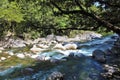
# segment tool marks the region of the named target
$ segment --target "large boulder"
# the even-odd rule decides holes
[[[60,44],[56,44],[53,48],[54,49],[65,50],[65,48],[62,44],[58,43]]]
[[[25,55],[23,53],[19,53],[15,55],[18,56],[16,57],[23,59],[25,58]]]
[[[5,57],[1,57],[0,60],[2,61],[8,59]]]
[[[97,61],[103,63],[107,62],[106,61],[105,53],[101,50],[96,50],[94,51],[93,52],[92,57]]]
[[[29,50],[32,51],[34,53],[42,52],[46,50],[46,49],[39,48],[35,45],[33,45],[33,47]]]
[[[77,45],[73,43],[69,43],[64,46],[66,50],[76,50],[77,49]]]
[[[55,72],[51,73],[48,77],[47,80],[64,80],[64,75],[60,72]]]

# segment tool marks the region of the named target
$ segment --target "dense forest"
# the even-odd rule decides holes
[[[55,34],[70,34],[68,33],[72,30],[87,30],[100,31],[98,32],[108,31],[106,32],[112,31],[119,34],[120,32],[120,14],[119,16],[120,10],[120,1],[118,0],[34,0],[0,0],[0,36],[3,37],[10,32],[11,34],[15,36],[19,36],[21,35],[25,37],[28,33],[29,35],[29,37],[35,38],[39,36],[45,36],[48,34],[54,33]]]

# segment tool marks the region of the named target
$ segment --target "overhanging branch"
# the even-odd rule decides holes
[[[56,4],[51,0],[50,1],[50,3],[54,6],[60,11],[63,12],[63,10]]]
[[[84,15],[88,17],[90,17],[98,22],[98,23],[103,25],[107,27],[105,28],[112,30],[117,33],[120,34],[120,27],[116,26],[115,26],[109,22],[102,19],[98,16],[94,14],[88,12],[83,9],[81,10],[77,10],[67,11],[63,10],[57,5],[53,2],[51,3],[59,10],[61,11],[56,13],[60,15],[65,14],[74,14],[78,13]],[[77,5],[80,5],[80,4],[77,3]],[[79,7],[80,7],[81,6],[79,6]]]

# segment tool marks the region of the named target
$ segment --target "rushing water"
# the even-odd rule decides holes
[[[14,67],[8,69],[0,72],[0,80],[46,80],[49,75],[53,72],[57,71],[62,73],[63,75],[64,73],[64,80],[104,80],[100,75],[101,72],[103,72],[102,66],[97,62],[95,61],[91,58],[88,56],[91,56],[93,51],[97,49],[99,49],[103,50],[107,48],[107,49],[112,47],[115,40],[116,39],[112,39],[111,36],[110,36],[99,39],[95,39],[95,40],[83,43],[76,43],[79,47],[79,49],[78,50],[70,51],[72,50],[66,51],[62,51],[63,54],[64,52],[66,55],[61,54],[61,52],[61,51],[57,51],[45,52],[40,55],[45,56],[52,57],[54,59],[64,59],[62,58],[66,59],[63,61],[52,63],[48,61],[44,62],[39,62],[35,64],[37,65],[26,67],[27,68],[20,67],[23,65],[18,65]],[[78,57],[67,57],[72,51]],[[83,55],[80,55],[81,54]]]

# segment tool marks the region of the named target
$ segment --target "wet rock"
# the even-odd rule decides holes
[[[36,59],[38,61],[46,61],[51,59],[51,57],[43,56],[37,56]]]
[[[48,77],[47,80],[64,80],[64,75],[60,72],[55,72],[51,73]]]
[[[107,49],[104,51],[105,55],[109,56],[113,54],[111,50],[109,49]]]
[[[72,57],[76,58],[85,57],[82,53],[78,53],[74,52],[76,53],[72,52],[71,52],[68,57]]]
[[[68,57],[74,57],[76,55],[74,53],[70,53]]]
[[[117,65],[111,66],[107,64],[105,64],[104,67],[105,73],[100,74],[104,77],[109,79],[116,78],[117,75],[117,77],[120,76],[120,71],[118,67],[117,69]]]
[[[21,73],[25,75],[29,75],[33,73],[34,71],[34,69],[30,68],[26,68],[22,70],[21,69]]]
[[[50,59],[50,62],[53,63],[59,63],[61,61],[58,59]]]
[[[2,61],[7,59],[8,58],[2,57],[1,58]]]
[[[35,45],[33,45],[33,47],[29,50],[32,51],[33,53],[37,53],[40,52],[47,50],[45,49],[39,48]]]
[[[56,44],[53,48],[53,49],[57,49],[64,50],[66,49],[63,45],[59,43],[60,44]]]
[[[97,61],[103,63],[107,62],[106,61],[105,53],[101,50],[96,50],[94,51],[93,52],[92,57]]]
[[[79,58],[81,57],[85,57],[85,55],[81,53],[78,53],[74,55]]]
[[[60,59],[51,58],[49,61],[52,63],[58,63],[63,62],[68,60],[64,58]]]
[[[119,37],[117,36],[119,35],[115,34],[110,37],[113,39],[117,39]]]
[[[77,45],[73,43],[68,43],[70,44],[67,44],[64,46],[66,50],[76,50],[77,49]]]
[[[15,54],[11,51],[10,51],[7,53],[11,56],[13,56]]]
[[[120,47],[116,46],[113,46],[111,50],[111,51],[113,54],[114,55],[118,56],[120,51]]]
[[[21,53],[20,53],[16,55],[18,58],[24,59],[25,57],[25,55]]]

